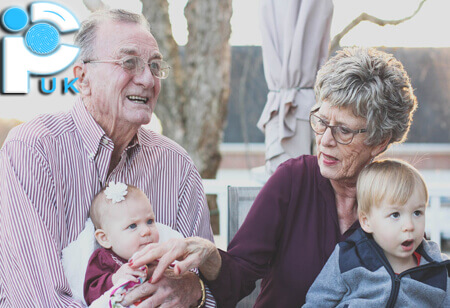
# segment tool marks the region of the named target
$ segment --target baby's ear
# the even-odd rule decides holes
[[[97,241],[101,246],[107,249],[110,249],[112,245],[108,239],[108,237],[104,230],[100,229],[97,229],[94,234]]]
[[[369,217],[366,213],[362,212],[360,212],[359,215],[359,221],[362,229],[367,233],[373,233],[371,226]]]

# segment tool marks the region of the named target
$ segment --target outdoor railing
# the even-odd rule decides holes
[[[443,184],[438,184],[434,187],[429,187],[429,196],[430,194],[429,206],[426,213],[426,232],[432,241],[434,241],[440,245],[441,243],[441,237],[448,239],[450,239],[450,183],[441,183]]]

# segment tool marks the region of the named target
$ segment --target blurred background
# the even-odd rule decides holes
[[[166,59],[172,66],[171,76],[165,80],[156,111],[157,118],[152,120],[150,127],[170,137],[185,147],[194,160],[205,182],[206,191],[213,195],[223,195],[227,185],[248,186],[262,186],[267,176],[262,167],[265,163],[264,133],[255,126],[267,101],[268,88],[263,67],[260,0],[223,0],[217,1],[175,0],[81,1],[58,0],[53,2],[66,6],[81,22],[93,9],[103,6],[125,9],[143,14],[149,19],[155,36]],[[342,34],[340,41],[332,49],[331,54],[337,49],[354,45],[376,47],[391,53],[403,63],[411,79],[419,104],[407,142],[400,146],[394,146],[384,156],[404,158],[420,169],[430,188],[439,199],[439,210],[448,214],[450,207],[450,93],[450,36],[446,34],[450,27],[450,2],[446,0],[333,0],[334,10],[331,22],[330,39]],[[70,109],[76,96],[72,93],[61,94],[60,89],[46,96],[39,91],[40,76],[32,76],[30,83],[30,93],[23,95],[0,94],[0,146],[10,128],[41,113],[66,111]],[[223,235],[226,209],[225,198],[218,202],[211,196],[209,202],[214,233]],[[363,20],[345,33],[341,32],[363,13],[388,23],[382,27],[379,23]],[[0,12],[11,6],[27,7],[32,1],[13,0],[1,0]],[[439,231],[443,238],[442,245],[449,250],[450,224],[446,223]],[[72,70],[68,69],[52,77],[72,79]],[[72,44],[73,35],[61,35],[61,43]],[[10,35],[0,28],[0,37]]]

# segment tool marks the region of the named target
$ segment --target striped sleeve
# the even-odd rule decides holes
[[[210,222],[210,213],[208,208],[201,178],[196,168],[192,165],[187,174],[186,180],[183,186],[180,201],[180,207],[181,211],[185,212],[188,216],[193,215],[194,224],[192,233],[187,236],[199,236],[208,239],[214,243]],[[216,307],[216,303],[214,298],[207,285],[206,288],[206,298],[205,307],[211,308],[212,307]],[[179,228],[182,229],[183,222],[179,220]],[[198,270],[194,271],[198,274]]]
[[[214,241],[210,224],[210,213],[207,204],[202,182],[200,175],[192,163],[192,165],[187,171],[187,175],[182,186],[179,199],[179,207],[180,215],[178,215],[177,223],[177,227],[185,237],[196,236],[202,237],[208,239],[213,242]]]
[[[53,199],[55,198],[54,187],[47,163],[43,156],[35,149],[20,141],[11,141],[3,147],[0,153],[0,286],[0,301],[1,307],[83,307],[83,305],[74,301],[71,297],[71,293],[60,261],[60,245],[58,239],[55,205]]]

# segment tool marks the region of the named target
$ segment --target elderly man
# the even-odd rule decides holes
[[[148,24],[142,16],[118,10],[95,13],[83,23],[75,39],[77,45],[81,47],[80,62],[73,67],[81,95],[70,112],[56,115],[43,115],[11,131],[1,151],[0,164],[0,307],[82,307],[80,303],[71,298],[71,292],[61,264],[61,252],[84,228],[93,196],[110,181],[120,181],[135,185],[144,191],[152,203],[158,221],[171,227],[185,236],[198,236],[213,240],[201,179],[192,161],[181,147],[168,139],[141,127],[150,121],[161,87],[160,80],[167,76],[169,68],[162,58],[156,41],[150,32]],[[202,301],[201,282],[193,272],[180,279],[172,279],[169,272],[164,280],[155,284],[145,283],[130,298],[152,295],[141,306],[198,306]]]

